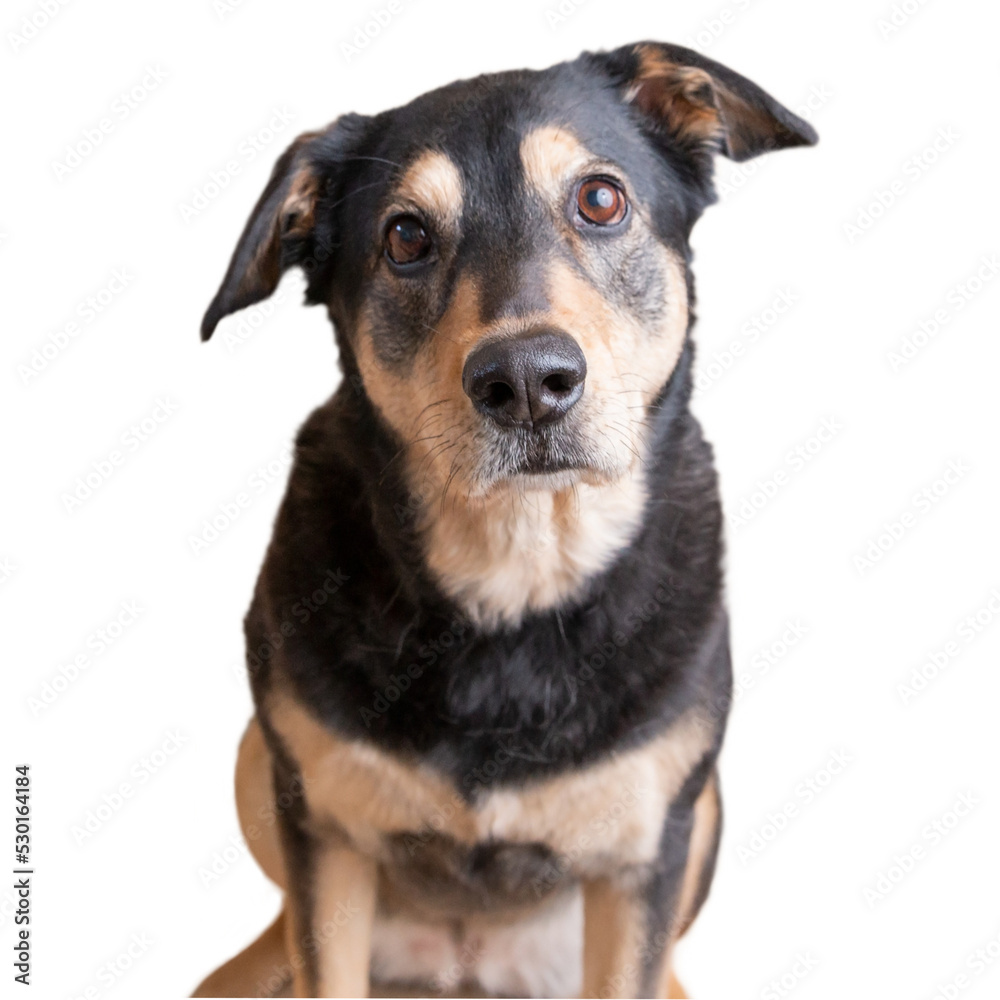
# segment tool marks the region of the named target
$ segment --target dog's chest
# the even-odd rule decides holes
[[[424,532],[427,564],[442,588],[473,622],[490,625],[519,623],[527,612],[555,608],[581,589],[586,581],[607,567],[631,541],[639,528],[646,499],[645,483],[640,469],[612,488],[578,484],[571,490],[526,492],[517,487],[500,493],[487,505],[468,509],[452,508],[443,503],[428,506],[441,512],[427,522]]]
[[[655,859],[668,806],[709,746],[710,734],[694,717],[683,716],[661,735],[638,748],[610,756],[586,767],[528,783],[484,789],[464,797],[453,782],[429,767],[400,760],[367,743],[342,738],[322,726],[293,699],[276,697],[269,711],[270,721],[300,769],[309,822],[319,830],[328,825],[347,835],[359,850],[383,860],[406,883],[445,881],[470,900],[517,896],[523,890],[543,894],[567,877],[579,877],[616,867],[644,863]]]

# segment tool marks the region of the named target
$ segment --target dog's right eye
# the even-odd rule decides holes
[[[431,239],[418,218],[408,215],[402,215],[390,220],[384,237],[385,251],[390,260],[401,265],[414,263],[426,257],[431,247]]]
[[[628,209],[628,204],[625,194],[618,185],[601,177],[593,177],[583,181],[577,192],[577,210],[579,219],[592,225],[611,226],[618,224],[624,219]]]

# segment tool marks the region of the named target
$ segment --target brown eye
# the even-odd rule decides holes
[[[397,264],[406,264],[413,263],[425,257],[431,248],[431,239],[417,217],[405,215],[397,217],[390,222],[385,237],[385,250],[390,259]]]
[[[589,223],[605,226],[613,225],[622,221],[626,214],[627,202],[624,194],[618,186],[607,180],[599,178],[593,178],[582,182],[577,195],[577,206],[580,216]]]

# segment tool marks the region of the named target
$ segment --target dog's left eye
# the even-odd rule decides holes
[[[603,178],[591,178],[582,182],[577,193],[577,209],[580,217],[588,223],[604,226],[615,225],[624,219],[629,204],[624,193],[615,183]]]
[[[431,239],[419,219],[409,214],[392,218],[387,228],[384,240],[386,254],[395,264],[408,264],[417,262],[427,256],[431,247]]]

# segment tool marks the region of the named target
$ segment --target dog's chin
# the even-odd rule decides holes
[[[577,468],[558,468],[554,469],[527,469],[513,474],[505,482],[519,491],[542,491],[557,492],[572,488],[588,478],[588,470]]]

